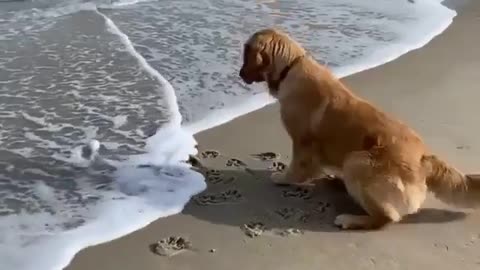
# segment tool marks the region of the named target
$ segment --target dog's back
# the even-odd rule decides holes
[[[341,167],[347,154],[352,151],[356,151],[383,148],[385,152],[390,149],[397,154],[404,151],[416,156],[420,159],[426,150],[423,142],[413,129],[377,108],[367,101],[358,97],[353,93],[325,67],[319,64],[313,58],[306,58],[303,63],[294,69],[279,92],[279,100],[282,105],[284,114],[291,114],[284,116],[284,123],[291,132],[305,132],[306,128],[299,128],[299,125],[309,125],[311,134],[315,139],[315,144],[319,149],[319,153],[328,165]],[[305,119],[299,123],[298,119]]]

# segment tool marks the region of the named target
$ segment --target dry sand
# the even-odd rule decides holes
[[[337,182],[327,180],[314,191],[274,186],[269,181],[270,173],[288,162],[290,143],[279,122],[278,107],[273,105],[237,119],[224,125],[198,134],[199,148],[205,155],[199,155],[209,186],[207,190],[191,201],[182,214],[158,220],[147,227],[123,238],[87,249],[79,253],[67,270],[132,270],[177,269],[182,270],[273,269],[277,270],[330,269],[452,269],[480,269],[480,214],[463,212],[449,208],[431,198],[420,213],[386,229],[374,232],[358,232],[340,231],[332,225],[334,216],[345,211],[356,212],[360,211]],[[480,1],[464,7],[449,29],[422,49],[411,52],[388,64],[344,79],[353,90],[404,120],[419,131],[435,152],[467,172],[480,172],[480,109],[477,105],[480,95]],[[170,236],[186,237],[187,242],[177,238],[167,239],[162,245],[186,246],[188,250],[169,257],[153,254],[149,245]],[[269,155],[263,160],[251,154],[274,152],[281,156]]]

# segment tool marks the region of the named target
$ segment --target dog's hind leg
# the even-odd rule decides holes
[[[373,197],[369,195],[368,191],[361,195],[361,205],[367,213],[366,215],[341,214],[336,217],[334,223],[338,226],[343,229],[362,229],[366,230],[373,229],[378,229],[388,224],[393,222],[397,222],[401,219],[401,215],[394,205],[388,202],[379,202]]]
[[[420,180],[419,176],[410,170],[406,173],[401,175],[405,177],[415,177],[407,180],[417,180],[415,181],[404,181],[397,173],[403,169],[399,168],[394,168],[392,164],[386,167],[382,166],[369,155],[365,152],[359,152],[351,155],[347,160],[344,166],[344,182],[348,192],[361,207],[368,213],[365,215],[360,215],[342,214],[336,217],[335,224],[343,229],[378,229],[388,224],[400,221],[404,215],[416,212],[425,199],[426,195],[426,186]]]

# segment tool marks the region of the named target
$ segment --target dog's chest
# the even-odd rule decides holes
[[[282,106],[281,111],[281,118],[284,126],[287,131],[292,138],[293,139],[303,137],[309,133],[308,117],[302,110],[295,107],[291,107],[287,106]]]

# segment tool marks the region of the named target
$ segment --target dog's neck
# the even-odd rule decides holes
[[[272,96],[276,96],[278,92],[280,85],[287,76],[290,70],[305,57],[305,55],[301,55],[296,57],[295,57],[291,62],[282,69],[277,78],[274,77],[277,75],[272,72],[266,75],[266,80],[270,93]]]

